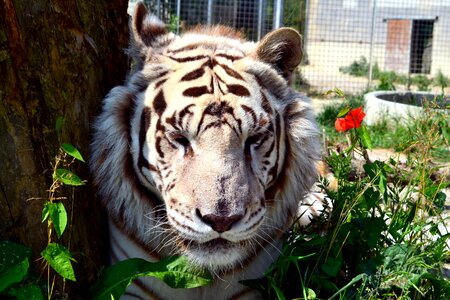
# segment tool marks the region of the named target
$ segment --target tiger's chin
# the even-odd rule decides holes
[[[223,238],[217,238],[206,242],[200,243],[193,241],[184,241],[184,247],[183,254],[194,264],[207,269],[213,272],[223,272],[234,268],[247,259],[249,251],[249,242],[247,241],[233,242]]]

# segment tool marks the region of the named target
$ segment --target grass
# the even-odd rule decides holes
[[[334,206],[332,212],[317,220],[308,228],[293,228],[283,250],[283,254],[267,273],[264,280],[246,282],[262,290],[266,299],[450,299],[450,283],[442,274],[443,263],[450,261],[449,234],[444,228],[447,220],[443,214],[445,198],[442,189],[449,186],[448,177],[435,175],[437,167],[429,162],[448,152],[448,117],[433,110],[426,110],[425,115],[404,126],[385,121],[368,129],[374,145],[401,150],[407,153],[407,165],[401,165],[394,160],[383,162],[366,162],[362,173],[354,173],[351,148],[341,147],[337,151],[331,149],[327,161],[338,182],[337,190],[330,189],[324,178],[321,185]],[[337,113],[344,105],[328,107],[317,117],[332,144],[347,142],[344,134],[332,133]],[[352,97],[347,101],[352,107],[361,106],[361,97]],[[328,228],[322,232],[318,232],[317,228]],[[361,152],[365,149],[353,149]],[[356,136],[353,131],[350,135]]]

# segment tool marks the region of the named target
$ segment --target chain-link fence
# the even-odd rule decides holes
[[[303,70],[305,76],[313,88],[321,91],[336,86],[351,92],[358,93],[369,87],[383,89],[439,90],[449,84],[446,76],[450,76],[450,0],[343,0],[311,0],[309,4],[307,14],[306,50],[309,59]]]
[[[258,1],[252,0],[194,0],[190,1],[172,0],[146,0],[145,3],[152,13],[171,26],[174,31],[179,32],[199,24],[220,24],[236,28],[244,33],[248,39],[256,41],[263,37],[266,33],[272,30],[274,18],[274,0],[262,0]],[[131,0],[129,10],[131,12],[133,5],[136,1]]]
[[[171,26],[172,30],[180,32],[189,27],[199,24],[222,24],[234,27],[244,32],[250,40],[258,40],[271,30],[282,25],[294,27],[303,34],[305,55],[299,80],[310,93],[321,92],[337,87],[348,93],[360,93],[369,88],[385,89],[440,90],[449,86],[450,68],[450,0],[280,0],[193,0],[189,1],[173,0],[147,0],[146,3],[150,10]]]

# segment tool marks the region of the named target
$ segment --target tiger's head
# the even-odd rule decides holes
[[[178,37],[168,32],[165,25],[149,14],[142,3],[137,3],[132,23],[132,43],[129,51],[135,62],[135,69],[130,75],[126,85],[113,89],[105,100],[103,112],[96,120],[91,164],[95,181],[112,218],[144,244],[158,250],[162,255],[183,254],[195,263],[215,271],[229,269],[241,264],[266,247],[278,248],[281,239],[295,217],[299,202],[316,179],[314,163],[318,156],[317,138],[318,134],[308,100],[290,88],[288,82],[292,72],[300,62],[302,56],[300,35],[293,29],[283,28],[270,33],[259,43],[245,42],[237,32],[225,27],[199,27]]]

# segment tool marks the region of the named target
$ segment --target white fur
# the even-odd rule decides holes
[[[176,254],[186,255],[193,263],[211,270],[215,278],[212,286],[188,290],[172,290],[156,279],[144,279],[142,283],[155,293],[170,299],[228,299],[247,289],[237,281],[260,277],[279,254],[283,236],[297,213],[299,204],[317,178],[315,162],[319,157],[318,131],[308,99],[289,88],[287,82],[270,63],[259,60],[256,51],[258,44],[225,37],[189,33],[177,39],[171,34],[157,37],[156,49],[140,44],[129,53],[134,55],[148,54],[130,75],[124,86],[114,88],[104,100],[103,111],[95,121],[91,165],[95,181],[110,217],[110,232],[113,258],[119,260],[137,256],[152,261],[158,258],[148,250],[156,251],[159,257]],[[186,137],[190,140],[194,155],[188,159],[184,155],[185,148],[172,149],[167,143],[157,146],[158,139],[170,140],[170,129],[165,120],[192,103],[191,117],[183,124]],[[279,137],[269,132],[267,141],[258,152],[255,146],[251,146],[251,163],[247,163],[243,153],[247,138],[255,134],[252,114],[243,109],[243,104],[252,108],[256,117],[271,120],[280,119]],[[213,128],[195,136],[202,115],[204,123],[213,122],[215,117],[204,116],[203,111],[214,101],[226,102],[233,110],[233,116],[224,113],[223,118],[232,126],[240,126],[243,135],[239,136],[229,127]],[[214,213],[220,197],[226,198],[228,210],[243,217],[224,232],[218,233],[199,216]],[[220,63],[212,70],[207,68],[202,76],[192,81],[179,81],[184,76],[213,58]],[[183,96],[183,91],[193,86],[209,86],[213,81],[215,94],[206,94],[195,98]],[[145,108],[151,113],[149,129],[145,134],[145,141],[141,150],[141,116]],[[228,85],[240,85],[250,92],[249,97],[217,92],[227,91]],[[160,117],[154,110],[154,99],[160,91],[164,96],[165,109]],[[139,170],[137,163],[140,153],[157,171],[145,168]],[[259,199],[274,186],[274,199],[266,199],[269,204],[265,207]],[[180,64],[176,59],[204,55],[208,58]],[[138,285],[132,285],[127,292],[149,298]],[[264,94],[273,109],[273,114],[268,114],[261,106]],[[229,242],[216,248],[203,246],[219,238]],[[269,141],[274,141],[277,148],[268,158],[262,156],[268,149]],[[225,191],[219,197],[216,185],[218,178],[227,178],[222,187]],[[259,294],[253,290],[241,295],[241,299],[257,299]],[[147,199],[135,185],[139,184],[155,195]],[[126,162],[131,163],[136,180],[126,174]],[[200,42],[199,47],[180,52],[175,51]],[[226,67],[241,75],[242,80],[227,73]],[[147,16],[144,20],[144,26],[158,22]],[[130,112],[130,124],[122,124],[127,115],[123,112]],[[243,57],[234,61],[227,59],[223,55]],[[156,85],[163,75],[166,81],[156,89]],[[164,133],[157,129],[160,124],[167,126]],[[162,148],[165,152],[164,160],[157,154]],[[191,241],[188,247],[181,245],[182,240]],[[168,188],[174,182],[174,188]],[[271,167],[275,172],[269,173]]]

